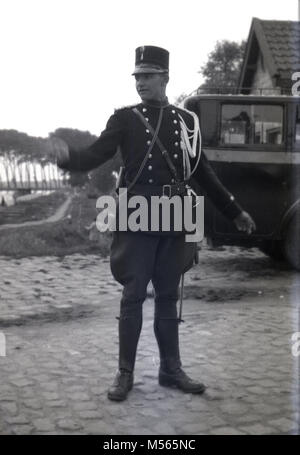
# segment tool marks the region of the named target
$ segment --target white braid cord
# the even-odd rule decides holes
[[[189,156],[187,148],[186,143],[183,137],[183,133],[181,130],[181,147],[183,154],[183,165],[184,175],[184,179],[187,180],[189,179],[191,174],[191,170]]]
[[[181,132],[181,146],[183,153],[183,159],[185,163],[185,179],[188,180],[195,171],[199,163],[201,155],[202,143],[201,133],[200,129],[199,120],[196,114],[190,111],[188,111],[191,116],[192,114],[194,121],[194,129],[189,129],[186,124],[181,115],[179,113]],[[198,144],[198,154],[197,161],[192,171],[189,157],[194,158],[197,156],[197,142]],[[191,138],[192,140],[192,146],[191,143]],[[191,133],[190,135],[187,133]]]

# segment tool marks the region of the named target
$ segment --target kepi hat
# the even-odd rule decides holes
[[[135,68],[132,74],[133,75],[145,73],[159,74],[164,73],[168,73],[169,69],[169,52],[162,48],[154,46],[141,46],[136,49],[135,58]]]

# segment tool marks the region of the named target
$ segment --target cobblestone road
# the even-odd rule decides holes
[[[144,304],[144,324],[138,352],[134,388],[125,403],[112,403],[105,396],[117,369],[117,322],[114,318],[118,313],[120,288],[112,279],[107,261],[101,261],[95,256],[73,256],[60,260],[56,258],[0,259],[1,277],[1,310],[0,331],[6,337],[6,356],[0,356],[0,434],[157,434],[299,434],[299,358],[292,355],[291,335],[299,330],[299,289],[297,276],[286,270],[274,270],[270,292],[266,294],[262,276],[254,273],[261,261],[267,273],[266,280],[270,282],[270,271],[262,255],[251,265],[251,251],[246,259],[247,266],[229,267],[236,254],[235,250],[214,254],[214,261],[219,257],[210,285],[218,299],[187,299],[184,308],[185,323],[180,326],[182,359],[185,369],[190,375],[203,381],[209,387],[203,396],[191,396],[159,386],[157,382],[158,354],[152,327],[153,302],[150,297]],[[249,291],[240,298],[220,298],[229,277],[234,277],[237,286],[242,274],[246,281],[239,284]],[[210,279],[198,267],[189,277],[190,290],[196,286],[200,295]],[[226,277],[219,267],[222,261],[226,262],[228,270]]]

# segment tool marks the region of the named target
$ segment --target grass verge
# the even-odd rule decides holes
[[[95,218],[97,214],[96,207],[96,200],[88,198],[87,194],[84,190],[74,196],[68,211],[68,215],[56,222],[52,223],[46,223],[36,226],[28,226],[4,229],[0,233],[0,255],[15,257],[42,256],[51,255],[62,256],[77,253],[97,253],[105,257],[109,254],[111,239],[111,234],[107,233],[99,233],[90,240],[89,232],[86,228]],[[57,209],[66,198],[66,193],[62,199],[58,196],[55,201],[60,202],[55,208]],[[38,199],[43,199],[43,204],[48,204],[50,195]],[[47,216],[53,215],[55,211],[53,203],[51,214],[49,211]],[[24,222],[23,219],[18,222]]]

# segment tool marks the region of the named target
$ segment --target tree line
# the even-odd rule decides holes
[[[36,184],[40,181],[45,183],[63,178],[64,173],[57,170],[56,163],[56,159],[57,149],[66,145],[73,149],[84,149],[91,145],[97,138],[89,132],[70,128],[59,128],[49,134],[47,138],[36,137],[14,130],[0,130],[0,155],[2,172],[5,176],[6,182],[12,182],[12,187],[16,186],[16,182],[20,181],[22,186],[26,188],[26,182],[34,181]],[[98,169],[89,173],[70,172],[68,181],[71,186],[83,185],[88,182],[100,191],[109,191],[113,186],[114,182],[113,171],[117,171],[120,165],[120,157],[116,155],[115,159]]]

